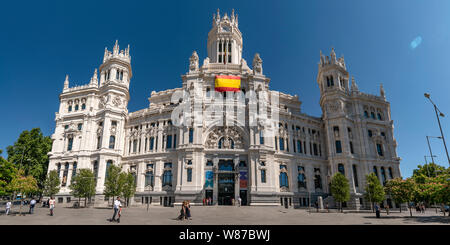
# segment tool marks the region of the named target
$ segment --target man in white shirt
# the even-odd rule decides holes
[[[6,204],[6,215],[10,215],[9,214],[11,207],[11,201],[8,201]]]
[[[33,198],[30,202],[30,209],[29,213],[32,214],[33,214],[35,205],[36,204],[36,200]]]
[[[52,196],[50,200],[49,199],[50,214],[52,216],[53,216],[55,204],[55,198],[54,200]]]
[[[119,195],[116,200],[114,202],[114,213],[112,219],[109,221],[113,222],[111,221],[116,221],[116,219],[115,218],[117,214],[119,209],[122,206],[121,203]]]

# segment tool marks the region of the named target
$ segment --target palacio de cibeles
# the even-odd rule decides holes
[[[264,51],[255,54],[250,66],[242,56],[244,40],[239,28],[238,17],[235,13],[225,14],[219,12],[214,14],[207,41],[207,58],[199,57],[195,50],[186,62],[187,72],[181,76],[180,87],[159,91],[149,91],[149,107],[130,113],[126,107],[130,98],[129,87],[133,86],[132,47],[120,48],[117,40],[111,52],[105,48],[102,62],[86,85],[71,87],[68,75],[65,80],[62,92],[59,96],[60,107],[55,117],[56,126],[51,138],[53,142],[48,171],[57,170],[61,181],[61,188],[55,198],[58,203],[70,205],[76,200],[70,193],[69,184],[78,169],[87,168],[93,170],[96,180],[96,193],[91,201],[95,207],[106,207],[112,200],[103,194],[107,168],[111,165],[121,166],[122,171],[133,173],[137,189],[130,201],[131,206],[149,205],[178,206],[186,199],[193,205],[203,205],[204,199],[211,199],[213,205],[230,205],[239,198],[247,206],[278,206],[290,208],[303,208],[317,202],[322,207],[326,202],[331,208],[337,205],[330,193],[330,178],[339,171],[349,180],[351,199],[343,204],[348,209],[370,209],[370,202],[364,195],[365,175],[374,172],[382,183],[401,176],[389,103],[381,84],[377,95],[359,92],[357,81],[350,75],[343,57],[337,57],[333,48],[328,56],[317,51],[318,70],[316,80],[320,93],[321,118],[303,114],[299,97],[270,89],[271,79],[264,74],[263,63]],[[399,205],[388,198],[385,203],[394,207]]]

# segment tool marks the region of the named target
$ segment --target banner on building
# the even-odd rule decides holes
[[[212,188],[213,186],[213,171],[206,171],[205,174],[205,188],[210,187]]]
[[[240,188],[247,188],[248,181],[247,172],[240,172]]]

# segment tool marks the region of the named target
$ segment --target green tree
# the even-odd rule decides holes
[[[28,196],[34,194],[39,190],[36,179],[32,176],[31,175],[25,176],[23,170],[19,170],[17,175],[12,180],[10,184],[10,189],[15,192],[14,196],[14,200],[17,193],[21,193],[21,203],[20,207],[19,212],[21,215],[22,204],[22,200],[24,196]]]
[[[131,173],[127,173],[123,172],[121,173],[120,174],[120,180],[122,189],[121,192],[122,196],[125,198],[126,202],[126,206],[128,206],[129,202],[129,199],[133,196],[134,196],[136,189],[135,180],[135,176]]]
[[[378,203],[382,202],[385,198],[385,193],[383,187],[380,182],[378,178],[374,173],[369,173],[371,174],[366,175],[365,197],[370,200],[372,207],[372,211],[373,209],[374,203]]]
[[[57,170],[53,170],[49,172],[45,181],[44,182],[44,195],[48,196],[52,196],[58,193],[60,189],[60,181]]]
[[[30,131],[26,130],[21,133],[14,145],[7,147],[8,160],[18,168],[24,170],[24,176],[32,175],[37,181],[38,187],[42,190],[46,176],[49,159],[47,153],[51,151],[52,141],[50,137],[44,137],[39,127],[35,128]]]
[[[13,194],[12,186],[9,184],[13,181],[12,180],[16,178],[18,174],[18,170],[14,167],[14,165],[5,159],[1,157],[0,158],[0,196],[4,196]]]
[[[122,192],[124,182],[125,184],[125,179],[121,179],[121,168],[112,164],[107,168],[106,173],[104,194],[106,198],[113,197],[113,201],[116,196],[119,196]]]
[[[445,172],[445,167],[438,165],[432,162],[433,163],[429,163],[422,165],[418,165],[418,169],[414,169],[413,172],[413,176],[412,176],[418,183],[418,180],[420,180],[424,177],[435,177]]]
[[[79,171],[76,175],[72,177],[71,183],[69,187],[71,189],[71,193],[74,197],[78,197],[79,199],[79,204],[82,198],[86,199],[85,200],[84,205],[86,207],[87,200],[92,197],[95,193],[96,179],[95,181],[94,173],[89,169],[79,169]]]
[[[342,213],[342,202],[347,202],[350,198],[350,188],[349,183],[347,179],[344,175],[340,173],[337,173],[332,177],[331,182],[331,193],[334,199],[338,202],[339,202],[339,207]]]

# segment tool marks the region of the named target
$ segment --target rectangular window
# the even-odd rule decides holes
[[[169,149],[172,147],[172,135],[167,135],[167,137],[166,148]]]
[[[109,149],[114,149],[115,145],[115,136],[110,136],[109,147]]]
[[[144,152],[147,151],[147,143],[148,139],[146,138],[145,137],[144,151]]]
[[[264,143],[264,137],[262,129],[260,132],[260,144],[263,145]]]
[[[303,153],[302,150],[302,144],[300,140],[297,140],[297,149],[299,153]]]
[[[97,139],[97,149],[100,149],[101,147],[101,136],[98,136]]]
[[[81,131],[82,129],[82,124],[80,124],[82,123],[78,124],[78,130]]]
[[[304,141],[303,140],[304,154],[307,154],[306,146],[306,142]]]
[[[266,170],[265,169],[261,169],[261,181],[262,183],[266,183]]]
[[[313,145],[314,155],[317,156],[318,156],[318,152],[317,145],[315,142]]]
[[[310,141],[309,143],[309,148],[310,152],[309,150],[311,156],[312,154],[313,156],[312,149],[312,145]]]
[[[76,175],[77,167],[77,162],[74,162],[73,164],[72,173],[72,177]]]
[[[351,154],[354,154],[353,144],[352,141],[349,142]]]
[[[188,168],[187,171],[187,182],[192,182],[192,168]]]
[[[336,153],[342,153],[341,141],[340,140],[336,140],[338,141],[335,141],[336,149]]]
[[[373,133],[372,135],[372,130],[368,130],[368,136],[371,137],[372,137]]]
[[[296,143],[294,138],[293,140],[293,150],[295,154],[296,152]]]
[[[210,160],[208,160],[206,164],[206,166],[213,166],[213,162]]]

